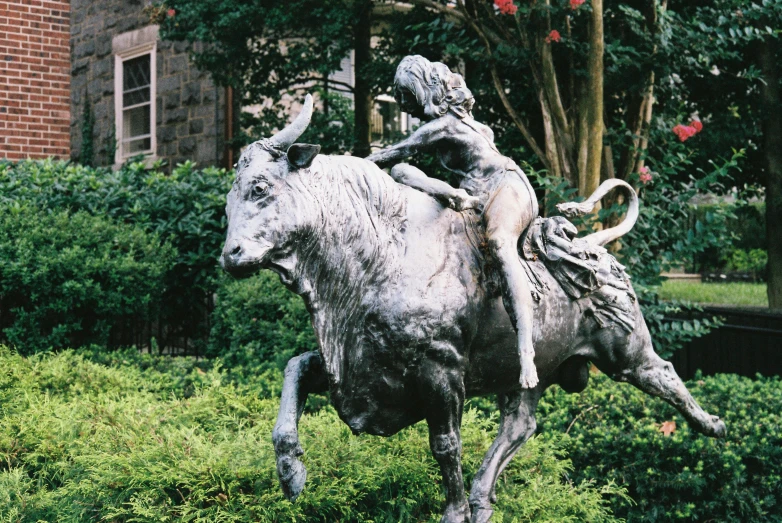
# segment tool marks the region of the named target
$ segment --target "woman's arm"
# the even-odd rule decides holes
[[[375,163],[381,167],[385,167],[407,158],[418,152],[427,148],[435,143],[442,137],[446,124],[443,118],[437,118],[421,126],[409,137],[397,143],[370,155],[366,159]]]
[[[481,202],[479,198],[471,196],[462,189],[457,189],[445,182],[437,179],[428,177],[419,169],[408,164],[401,163],[396,165],[391,169],[390,174],[396,181],[430,195],[440,201],[443,205],[448,206],[458,211],[481,207]]]

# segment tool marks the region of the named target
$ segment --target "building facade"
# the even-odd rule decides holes
[[[0,72],[0,156],[12,159],[50,157],[69,158],[94,165],[115,167],[132,157],[143,155],[148,163],[164,159],[170,166],[189,159],[202,166],[226,164],[226,113],[227,92],[215,85],[209,76],[192,65],[188,59],[189,44],[160,41],[157,27],[144,12],[148,0],[76,0],[56,2],[45,0],[0,0],[0,55],[4,58]]]

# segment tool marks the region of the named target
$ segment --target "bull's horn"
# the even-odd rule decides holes
[[[293,122],[272,137],[271,140],[277,148],[284,151],[300,137],[309,125],[313,110],[313,100],[311,95],[307,94],[305,100],[304,105],[301,111]]]

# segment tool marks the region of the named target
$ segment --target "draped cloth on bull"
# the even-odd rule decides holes
[[[578,231],[566,218],[557,216],[549,218],[537,218],[528,229],[523,240],[523,258],[527,260],[539,259],[571,299],[589,298],[591,304],[590,309],[601,327],[617,323],[627,332],[631,332],[635,327],[635,317],[634,312],[636,297],[631,287],[624,267],[602,247],[576,237]]]

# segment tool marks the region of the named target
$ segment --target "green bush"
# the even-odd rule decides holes
[[[170,339],[186,337],[204,344],[208,334],[208,316],[211,309],[211,296],[216,291],[217,261],[225,236],[225,197],[232,183],[232,173],[214,168],[199,170],[190,162],[178,165],[168,175],[159,169],[148,169],[140,162],[126,164],[118,171],[101,168],[90,168],[67,162],[51,160],[31,160],[12,163],[0,160],[0,203],[28,205],[41,210],[60,210],[83,211],[95,216],[107,217],[116,223],[135,225],[171,243],[176,249],[176,255],[165,275],[165,290],[160,318],[169,330],[158,343],[166,347]]]
[[[315,350],[317,346],[309,315],[301,298],[287,290],[279,281],[278,277],[269,271],[262,271],[258,274],[245,280],[233,280],[226,276],[222,278],[217,294],[215,309],[212,315],[212,325],[207,356],[220,358],[234,375],[247,378],[273,368],[282,370],[291,357],[307,351]]]
[[[691,219],[693,223],[704,220],[706,216],[721,212],[731,215],[728,225],[734,237],[732,242],[733,248],[726,251],[725,246],[713,246],[694,256],[692,271],[704,272],[727,270],[731,271],[752,272],[752,270],[739,269],[729,266],[734,252],[753,252],[757,250],[766,250],[765,203],[740,204],[728,203],[716,203],[714,204],[700,204],[690,209]],[[764,268],[759,271],[763,273]]]
[[[693,395],[706,410],[721,417],[727,425],[728,435],[723,441],[707,438],[694,432],[674,409],[628,385],[612,383],[605,375],[593,375],[591,385],[581,394],[569,395],[558,389],[552,389],[544,396],[539,409],[539,428],[545,432],[569,432],[565,447],[574,467],[571,477],[577,482],[585,478],[609,479],[626,488],[634,503],[617,497],[611,499],[615,514],[630,521],[649,522],[703,522],[748,523],[779,522],[782,518],[782,383],[779,378],[754,380],[733,375],[722,375],[695,380],[687,384]],[[675,421],[677,430],[667,437],[660,431],[662,422]]]
[[[765,275],[768,259],[767,251],[762,249],[753,249],[749,251],[741,249],[736,249],[729,255],[727,266],[728,270],[749,273],[753,274],[756,277]]]
[[[87,353],[64,352],[25,358],[0,349],[0,521],[28,522],[47,521],[76,522],[99,521],[130,522],[189,521],[197,522],[356,521],[394,522],[438,521],[444,500],[438,467],[429,454],[426,425],[418,424],[391,438],[355,437],[329,406],[302,418],[300,431],[309,473],[306,490],[293,505],[284,499],[277,482],[270,434],[277,414],[278,402],[252,390],[229,385],[220,369],[178,369],[192,378],[193,394],[161,386],[171,374],[148,367],[142,370],[114,355],[109,367],[89,361]],[[562,458],[560,439],[538,437],[523,447],[498,485],[499,503],[494,521],[579,522],[616,522],[607,508],[608,500],[624,494],[609,482],[572,482],[569,462]],[[468,482],[493,438],[496,421],[484,419],[469,409],[463,420],[465,478]]]
[[[36,208],[0,205],[0,327],[4,339],[23,353],[94,343],[106,345],[113,328],[149,319],[158,305],[164,288],[163,277],[172,264],[175,251],[168,243],[161,244],[159,237],[132,226],[112,223],[106,219],[79,212],[59,211],[49,214]]]

